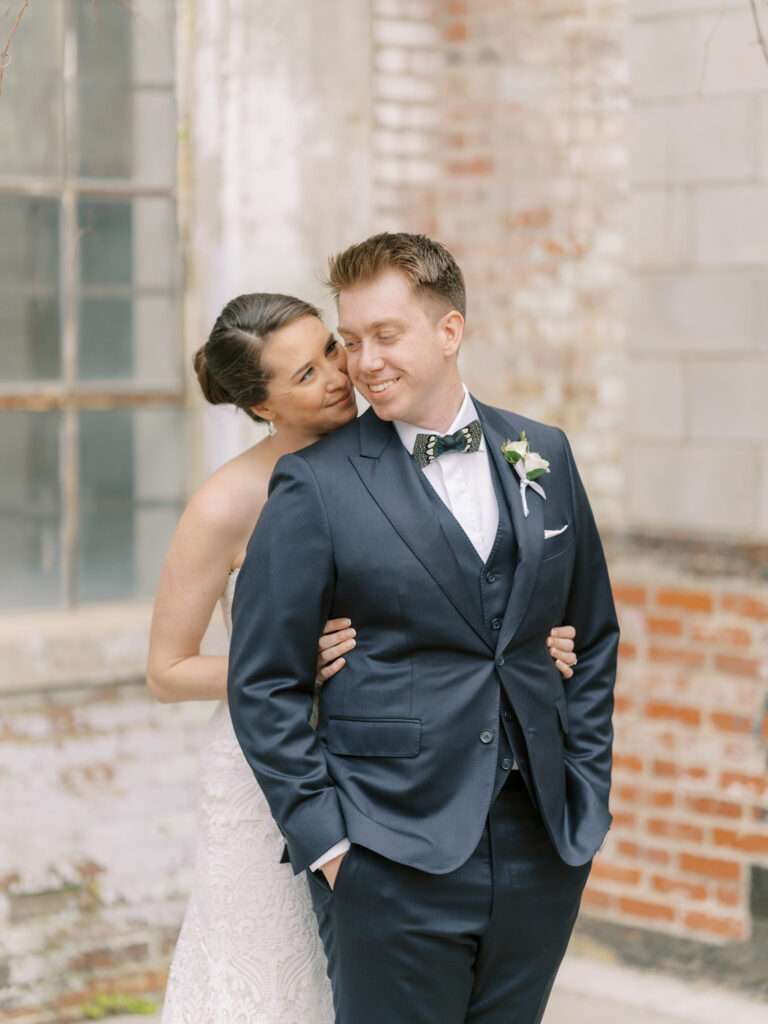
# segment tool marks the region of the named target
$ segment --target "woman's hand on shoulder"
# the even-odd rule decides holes
[[[549,652],[562,676],[567,680],[573,676],[573,667],[577,662],[575,651],[575,643],[576,631],[573,626],[566,625],[559,627],[555,627],[551,630],[546,642]]]
[[[347,618],[330,619],[326,624],[323,634],[319,637],[316,676],[316,682],[323,683],[339,672],[346,664],[345,654],[352,650],[356,645],[356,631],[352,626],[351,620]]]

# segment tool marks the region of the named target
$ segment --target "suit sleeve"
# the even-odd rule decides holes
[[[566,435],[561,430],[569,473],[574,517],[576,553],[571,586],[563,621],[576,628],[575,649],[578,660],[572,677],[565,684],[569,726],[565,757],[607,807],[611,777],[613,692],[615,683],[620,630],[614,604],[610,580],[602,544],[588,498]]]
[[[308,462],[302,456],[288,455],[279,460],[270,483],[270,495],[251,538],[235,590],[228,679],[228,700],[235,733],[284,837],[294,872],[299,873],[347,834],[335,786],[328,773],[324,754],[310,721],[314,693],[317,637],[322,633],[332,601],[335,574],[330,528],[318,486]]]

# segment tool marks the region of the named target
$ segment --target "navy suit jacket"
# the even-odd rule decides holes
[[[228,690],[234,730],[284,836],[292,868],[297,874],[344,836],[391,859],[431,873],[448,873],[464,863],[480,840],[497,773],[500,691],[503,687],[517,715],[528,750],[533,788],[545,826],[561,858],[571,865],[586,863],[600,846],[609,826],[613,698],[619,631],[602,544],[568,440],[561,429],[491,407],[474,398],[491,458],[496,459],[509,502],[518,543],[518,561],[502,627],[491,640],[480,615],[479,580],[463,573],[410,457],[391,423],[380,420],[372,410],[312,446],[279,459],[271,481],[270,496],[251,539],[235,590]],[[345,668],[323,686],[317,729],[310,725],[318,638],[330,617],[349,617],[358,633]],[[528,489],[529,517],[524,517],[517,475],[501,454],[502,443],[524,430],[532,448],[550,461],[550,473],[540,478],[547,500]],[[573,678],[564,682],[544,643],[552,626],[574,624],[578,659]],[[544,530],[569,528],[545,542]],[[490,745],[479,738],[490,729],[496,738]]]

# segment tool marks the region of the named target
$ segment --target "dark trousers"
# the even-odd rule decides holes
[[[364,847],[354,844],[342,863],[333,892],[322,877],[309,873],[313,902],[328,960],[328,969],[333,988],[337,1024],[539,1024],[569,939],[592,862],[573,868],[558,858],[518,771],[514,771],[492,806],[480,841],[472,856],[456,871],[440,875],[429,874],[392,861]]]

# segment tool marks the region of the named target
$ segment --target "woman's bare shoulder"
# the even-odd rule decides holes
[[[220,537],[225,537],[245,544],[252,531],[268,496],[268,486],[273,466],[265,453],[257,445],[247,450],[224,464],[209,477],[191,497],[184,515],[199,527],[208,529]]]

